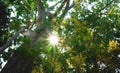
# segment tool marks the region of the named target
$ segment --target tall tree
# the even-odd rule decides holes
[[[119,10],[120,6],[119,5],[119,1],[117,0],[108,0],[104,1],[100,0],[95,1],[93,0],[42,0],[24,0],[20,1],[16,0],[7,0],[3,1],[8,7],[10,15],[9,18],[9,23],[5,22],[5,26],[7,23],[7,38],[7,42],[3,43],[2,44],[0,48],[1,59],[7,61],[6,65],[2,68],[1,73],[63,73],[69,72],[78,73],[110,73],[119,72],[120,62],[120,50],[119,43],[120,39],[119,32],[120,34]],[[0,36],[0,38],[6,37],[6,33],[3,33],[3,36]],[[3,21],[0,21],[2,25]],[[2,20],[5,18],[1,17]],[[53,3],[53,5],[51,4],[49,3]],[[5,30],[6,28],[2,28]],[[5,13],[7,12],[2,12]]]
[[[59,8],[55,11],[56,12],[52,14],[49,12],[53,10],[55,6],[49,7],[47,3],[47,1],[38,0],[36,1],[32,1],[34,0],[29,1],[25,0],[27,1],[14,1],[11,7],[13,9],[15,16],[11,18],[11,25],[8,26],[12,28],[16,28],[17,29],[11,29],[12,32],[12,30],[17,31],[15,30],[19,31],[17,32],[9,39],[7,43],[0,48],[0,52],[2,53],[5,49],[9,47],[14,40],[14,42],[15,45],[19,45],[20,44],[20,47],[16,50],[14,52],[10,57],[8,60],[7,64],[5,66],[2,70],[1,73],[18,73],[30,73],[32,69],[32,65],[34,61],[33,60],[33,55],[31,56],[30,52],[32,52],[32,50],[36,48],[36,49],[40,47],[39,46],[35,44],[40,43],[38,42],[41,41],[41,38],[45,38],[52,27],[52,20],[53,18],[56,19],[58,15],[58,14],[63,8],[64,5],[66,7],[63,12],[60,17],[64,18],[64,16],[68,10],[72,8],[73,4],[71,7],[69,0],[66,0],[58,2],[58,3],[62,2]],[[32,31],[31,28],[35,27],[35,26],[32,25],[36,25],[36,28],[36,29]],[[23,32],[23,37],[18,35]],[[26,51],[24,55],[22,55],[23,53],[21,52]],[[26,41],[24,41],[20,40],[21,38]],[[27,34],[27,40],[26,37],[24,35],[24,34],[26,35]],[[24,27],[21,28],[22,24]],[[21,42],[23,43],[21,45],[20,41]],[[8,1],[7,1],[8,3],[10,2]],[[29,43],[28,41],[30,39]],[[38,12],[38,16],[37,14]],[[29,38],[28,40],[28,36]],[[33,42],[34,44],[32,44]],[[24,44],[24,48],[23,46]],[[66,6],[65,5],[66,3]],[[48,23],[50,24],[47,24]],[[16,26],[17,24],[17,27]],[[22,29],[19,29],[20,28]],[[16,39],[17,38],[19,39]],[[28,44],[25,44],[26,43]],[[22,57],[23,56],[25,57]]]

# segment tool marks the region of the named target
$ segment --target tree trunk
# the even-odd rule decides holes
[[[31,73],[32,69],[33,63],[32,59],[28,58],[29,59],[25,59],[18,55],[19,54],[14,54],[8,61],[6,65],[4,67],[0,73]]]

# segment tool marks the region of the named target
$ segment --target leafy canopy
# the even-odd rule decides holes
[[[16,52],[20,55],[25,59],[32,58],[34,64],[33,68],[32,73],[59,73],[64,72],[62,73],[70,72],[81,73],[79,72],[86,73],[86,72],[93,73],[100,73],[109,72],[113,73],[118,71],[120,68],[120,56],[119,58],[120,52],[120,19],[120,7],[119,0],[65,0],[40,0],[41,4],[35,2],[37,1],[33,0],[21,0],[23,1],[17,0],[7,0],[3,1],[8,7],[10,15],[9,18],[8,28],[6,29],[10,32],[7,33],[11,39],[11,35],[13,35],[20,29],[24,26],[28,26],[25,32],[19,33],[20,35],[14,40],[12,40],[12,42],[11,46],[7,47],[9,49],[1,54],[1,58],[7,61],[9,57],[13,55],[14,52]],[[57,32],[57,37],[58,35],[59,39],[52,39],[48,40],[49,36],[53,31]],[[54,42],[57,40],[57,45],[53,45],[54,43],[50,44],[51,41]],[[6,34],[5,32],[4,36],[0,36],[0,38],[4,37],[4,39]],[[54,3],[52,7],[50,3]],[[30,29],[30,32],[28,33],[28,29]],[[23,34],[28,34],[26,35]]]

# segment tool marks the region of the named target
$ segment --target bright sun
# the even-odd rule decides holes
[[[54,35],[50,35],[48,38],[49,43],[52,45],[57,45],[59,41],[58,37]]]

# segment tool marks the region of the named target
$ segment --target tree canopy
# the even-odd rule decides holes
[[[1,61],[0,63],[1,67],[1,71],[0,73],[119,73],[120,71],[120,0],[1,0],[0,3],[0,55]],[[6,62],[4,66],[2,65]]]

